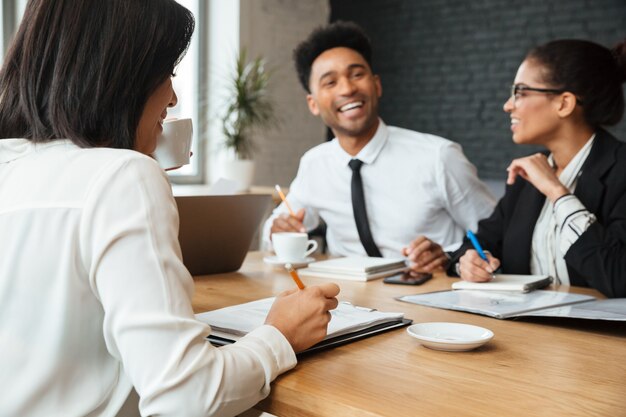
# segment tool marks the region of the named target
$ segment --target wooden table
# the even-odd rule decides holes
[[[473,324],[491,329],[496,336],[481,348],[468,352],[442,352],[425,348],[401,329],[300,358],[298,366],[273,382],[271,395],[256,407],[279,416],[526,416],[626,416],[626,323],[542,318],[499,320],[478,315],[431,308],[395,301],[394,296],[448,289],[453,280],[440,273],[432,280],[421,286],[388,285],[379,280],[367,282],[336,281],[342,289],[339,299],[385,311],[401,311],[416,322],[446,321]],[[238,273],[196,277],[193,304],[196,313],[274,295],[295,285],[285,272],[264,264],[260,252],[251,252]],[[303,278],[309,286],[327,281],[323,279]],[[577,288],[571,290],[601,297],[596,291]]]

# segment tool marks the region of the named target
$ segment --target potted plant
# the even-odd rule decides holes
[[[225,140],[224,145],[230,152],[230,160],[224,162],[222,166],[222,176],[238,182],[242,191],[248,189],[251,184],[254,173],[254,164],[252,157],[256,147],[253,141],[254,135],[278,124],[274,111],[274,104],[268,94],[268,86],[271,75],[266,68],[266,62],[260,56],[248,63],[245,50],[242,50],[236,60],[235,69],[229,77],[227,85],[228,93],[225,112],[221,119],[222,130]]]

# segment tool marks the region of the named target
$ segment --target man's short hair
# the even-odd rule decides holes
[[[298,45],[294,51],[293,55],[299,80],[306,91],[310,93],[309,82],[312,64],[317,57],[327,50],[338,47],[344,47],[352,49],[361,54],[371,68],[371,58],[372,52],[370,40],[361,27],[352,22],[338,21],[325,26],[319,27],[312,32],[307,39]]]

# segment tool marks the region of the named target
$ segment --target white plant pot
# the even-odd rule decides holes
[[[222,159],[221,164],[220,176],[226,179],[234,181],[239,185],[236,191],[240,192],[248,190],[252,184],[253,178],[254,177],[255,163],[253,160]]]

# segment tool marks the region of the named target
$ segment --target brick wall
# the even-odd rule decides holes
[[[477,166],[481,177],[491,179],[505,179],[505,169],[512,158],[532,152],[533,148],[516,146],[511,142],[508,116],[501,110],[517,68],[529,48],[559,37],[588,39],[609,46],[626,36],[626,0],[511,0],[507,1],[489,0],[331,0],[331,20],[352,20],[363,26],[372,39],[374,48],[374,70],[381,75],[383,86],[381,116],[389,124],[441,135],[460,143],[471,161]],[[611,129],[620,139],[626,140],[626,124],[623,120],[619,125]]]

